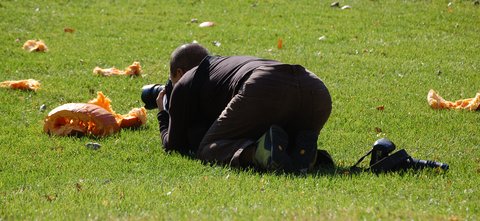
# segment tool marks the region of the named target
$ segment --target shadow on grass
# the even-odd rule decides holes
[[[267,175],[265,174],[282,176],[299,177],[312,177],[335,176],[349,176],[358,174],[366,172],[367,173],[372,173],[369,171],[360,169],[352,170],[348,167],[338,166],[329,166],[327,167],[317,167],[312,169],[307,172],[301,172],[295,171],[297,172],[275,171],[263,171],[255,169],[238,169],[238,171],[244,171],[248,170],[254,173],[261,175]]]
[[[247,173],[255,175],[273,175],[278,176],[301,177],[305,177],[336,176],[348,176],[363,173],[371,173],[371,171],[360,168],[356,168],[352,169],[351,167],[339,166],[335,165],[334,161],[328,152],[319,150],[315,164],[311,170],[305,171],[296,171],[274,170],[266,170],[251,166],[246,168],[242,167],[233,167],[229,165],[221,164],[210,162],[204,162],[195,157],[195,154],[191,153],[186,153],[170,152],[170,154],[178,155],[187,159],[196,161],[200,162],[203,166],[218,167],[222,167],[228,170],[234,171],[238,173]]]
[[[328,176],[333,177],[341,177],[350,178],[350,177],[362,174],[366,174],[377,177],[383,174],[394,174],[399,176],[403,176],[421,173],[424,174],[428,173],[429,175],[436,176],[441,176],[445,175],[449,172],[438,168],[436,169],[432,168],[418,169],[409,169],[392,171],[384,172],[374,172],[366,168],[354,168],[342,166],[334,166],[332,167],[321,167],[315,168],[307,172],[295,172],[273,171],[262,171],[252,168],[235,168],[233,169],[239,173],[248,173],[256,175],[267,175],[284,176],[294,178],[300,178],[311,177],[316,178]]]
[[[323,177],[327,176],[334,177],[350,177],[362,174],[367,174],[373,176],[379,176],[382,174],[395,174],[399,176],[411,175],[417,173],[427,173],[433,175],[444,175],[449,171],[438,168],[410,168],[398,169],[387,171],[376,172],[366,168],[351,166],[336,165],[332,159],[328,157],[326,158],[317,158],[317,161],[313,168],[307,171],[293,171],[295,172],[279,170],[265,170],[254,167],[240,168],[236,167],[232,167],[229,165],[204,162],[198,159],[192,154],[187,154],[173,153],[178,154],[190,160],[196,161],[207,167],[219,167],[241,174],[248,174],[261,176],[265,175],[282,176],[294,178],[317,177]]]

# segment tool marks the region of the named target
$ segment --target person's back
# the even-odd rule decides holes
[[[220,114],[234,96],[236,95],[243,85],[244,81],[249,77],[253,70],[261,66],[266,66],[280,64],[278,61],[269,60],[247,56],[231,56],[227,57],[215,56],[207,56],[199,66],[186,73],[179,82],[182,87],[189,87],[192,91],[194,95],[191,99],[191,103],[197,103],[198,107],[190,106],[195,112],[194,114],[200,118],[205,119],[211,124]],[[191,84],[199,84],[196,87]]]
[[[178,150],[183,153],[188,152],[196,152],[200,141],[208,128],[218,117],[233,97],[237,94],[244,82],[256,67],[281,64],[277,61],[270,60],[247,56],[231,56],[227,57],[217,56],[206,56],[199,65],[186,72],[176,84],[172,92],[169,112],[171,118],[177,119],[170,126],[170,130],[176,133],[171,135],[168,143],[164,143],[164,148],[168,150],[173,149]],[[184,139],[186,135],[189,139]]]

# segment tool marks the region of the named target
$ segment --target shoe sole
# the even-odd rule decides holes
[[[265,144],[264,148],[269,147],[271,153],[268,164],[269,169],[280,170],[285,170],[287,171],[292,169],[292,160],[288,154],[287,154],[286,150],[288,146],[288,136],[286,132],[279,126],[275,125],[271,126],[266,134]]]
[[[303,170],[312,168],[315,163],[317,155],[317,146],[318,134],[313,132],[307,131],[301,131],[296,136],[294,149],[293,149],[291,154],[292,158],[295,163],[295,168],[299,170]]]

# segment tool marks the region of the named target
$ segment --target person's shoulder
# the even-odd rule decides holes
[[[179,85],[185,86],[186,85],[190,84],[190,83],[193,79],[196,72],[198,68],[198,66],[194,67],[185,73],[182,77],[177,83]]]

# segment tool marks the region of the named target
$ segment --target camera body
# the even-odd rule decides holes
[[[447,164],[433,161],[416,159],[412,157],[403,149],[400,150],[394,153],[392,153],[396,148],[395,144],[385,137],[376,141],[373,146],[372,149],[359,159],[356,164],[352,166],[352,169],[355,169],[358,164],[363,161],[364,158],[371,154],[370,166],[368,169],[376,173],[411,169],[438,168],[445,170],[449,170],[449,165]]]
[[[380,161],[386,157],[393,151],[394,151],[396,147],[394,143],[389,140],[385,138],[383,138],[378,140],[374,143],[371,151],[371,155],[370,166]]]
[[[403,149],[391,154],[395,149],[395,144],[386,138],[383,138],[376,141],[373,146],[372,150],[372,154],[369,169],[375,172],[383,172],[401,170],[412,169],[435,168],[440,168],[444,170],[448,170],[449,166],[448,164],[427,160],[416,159],[412,157]]]

